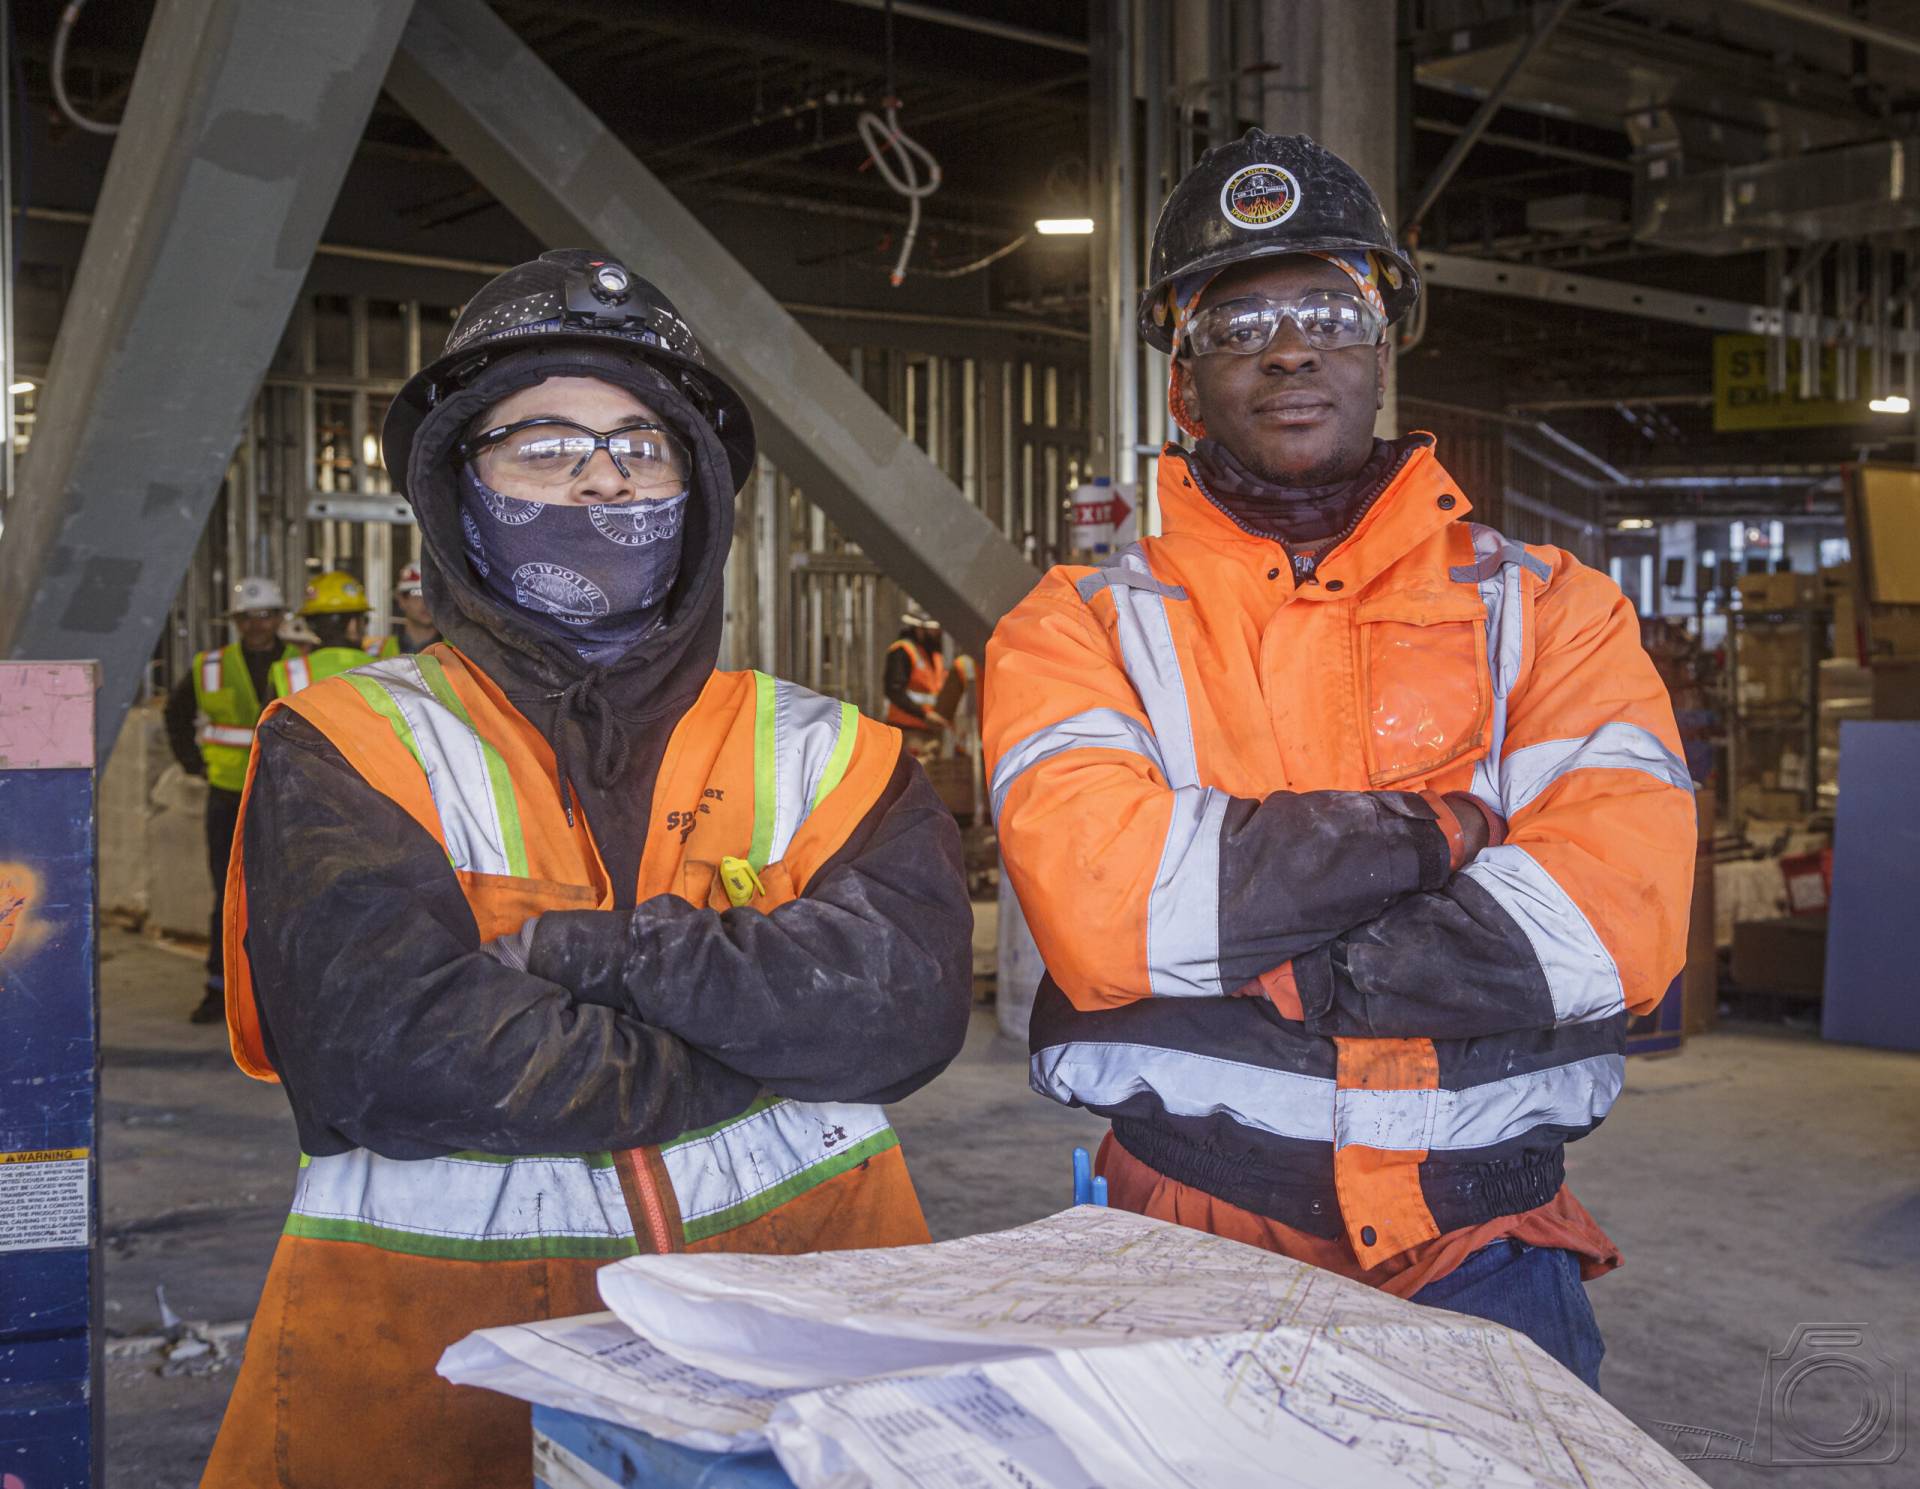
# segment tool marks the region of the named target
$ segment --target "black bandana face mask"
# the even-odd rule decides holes
[[[588,661],[608,661],[656,626],[680,568],[688,492],[661,499],[575,506],[519,500],[487,487],[470,464],[462,468],[459,509],[469,564],[486,591],[530,620],[543,633],[566,642]]]

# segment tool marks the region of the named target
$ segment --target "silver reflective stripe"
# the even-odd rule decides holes
[[[1280,1137],[1402,1151],[1450,1152],[1483,1148],[1516,1138],[1543,1124],[1583,1130],[1607,1114],[1625,1078],[1623,1056],[1606,1054],[1457,1090],[1338,1090],[1335,1081],[1151,1045],[1076,1042],[1038,1050],[1030,1062],[1030,1082],[1035,1092],[1061,1102],[1108,1108],[1150,1092],[1169,1114],[1186,1117],[1226,1116],[1243,1126]]]
[[[884,1111],[879,1106],[779,1100],[711,1130],[663,1146],[660,1153],[670,1179],[687,1241],[698,1240],[758,1217],[795,1195],[898,1144]]]
[[[1498,813],[1509,815],[1501,790],[1501,764],[1507,720],[1509,697],[1519,678],[1524,642],[1524,608],[1521,576],[1524,567],[1545,579],[1540,563],[1491,527],[1470,523],[1477,564],[1473,569],[1451,569],[1450,576],[1461,582],[1475,581],[1487,613],[1487,634],[1493,701],[1488,750],[1476,766],[1470,789]]]
[[[1080,582],[1083,599],[1105,586],[1113,597],[1123,664],[1150,723],[1162,775],[1174,791],[1173,809],[1150,897],[1146,932],[1149,990],[1155,996],[1210,996],[1219,994],[1219,837],[1228,797],[1201,784],[1188,696],[1166,606],[1187,601],[1186,590],[1156,580],[1139,544],[1124,548],[1116,564]]]
[[[1103,1107],[1117,1106],[1132,1096],[1151,1092],[1172,1115],[1198,1117],[1223,1114],[1246,1127],[1284,1137],[1329,1143],[1334,1136],[1334,1080],[1216,1058],[1165,1047],[1127,1043],[1075,1042],[1037,1050],[1030,1061],[1031,1089],[1056,1101]]]
[[[396,1160],[361,1150],[307,1160],[300,1171],[288,1224],[289,1233],[320,1239],[358,1241],[387,1249],[454,1258],[487,1259],[539,1255],[625,1255],[637,1248],[617,1172],[607,1156],[495,1158],[464,1154],[424,1160]]]
[[[1123,549],[1116,566],[1097,575],[1114,599],[1124,666],[1157,738],[1170,785],[1177,787],[1200,785],[1196,749],[1185,685],[1166,607],[1169,600],[1184,601],[1185,592],[1155,581],[1138,544]]]
[[[810,810],[817,790],[840,739],[844,711],[841,703],[789,682],[774,681],[774,818],[767,863],[780,862]],[[756,811],[765,810],[766,803],[756,802]]]
[[[1033,732],[1008,750],[997,763],[991,787],[992,810],[997,820],[1009,789],[1020,776],[1043,761],[1069,750],[1080,748],[1116,749],[1141,756],[1165,774],[1157,744],[1151,731],[1138,720],[1115,709],[1091,709]]]
[[[1543,1125],[1582,1130],[1603,1118],[1617,1097],[1624,1081],[1624,1056],[1605,1054],[1458,1090],[1388,1090],[1350,1089],[1337,1092],[1335,1115],[1336,1146],[1359,1145],[1388,1150],[1442,1153],[1485,1148],[1517,1138]]]
[[[221,691],[223,668],[221,652],[208,653],[203,661],[201,671],[201,683],[203,691],[209,693]]]
[[[908,689],[907,694],[908,699],[923,707],[930,707],[937,701],[938,695],[933,693]]]
[[[253,730],[234,726],[208,724],[202,728],[199,738],[204,743],[241,748],[250,748],[254,738]]]
[[[1667,784],[1692,793],[1693,784],[1685,763],[1648,729],[1622,720],[1602,725],[1584,738],[1546,741],[1514,751],[1501,764],[1501,794],[1508,818],[1516,817],[1550,785],[1574,771],[1586,769],[1626,769],[1642,771]]]
[[[1153,996],[1216,996],[1222,993],[1219,965],[1219,913],[1221,830],[1229,797],[1225,792],[1205,787],[1190,787],[1173,792],[1173,808],[1148,907],[1146,956],[1150,991]]]
[[[311,673],[307,660],[303,657],[295,656],[285,659],[290,694],[304,690],[311,682]]]
[[[425,773],[452,863],[462,871],[507,876],[515,873],[507,848],[507,834],[480,736],[432,693],[414,656],[402,656],[356,668],[352,675],[355,681],[372,681],[390,698],[412,736],[412,744]]]
[[[1509,844],[1484,850],[1460,872],[1487,892],[1517,924],[1528,941],[1545,976],[1558,1023],[1580,1022],[1617,1015],[1624,1009],[1624,989],[1616,963],[1582,912],[1544,867],[1522,848]]]

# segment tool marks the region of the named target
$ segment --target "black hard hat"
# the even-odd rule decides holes
[[[584,346],[628,349],[676,386],[714,430],[726,452],[736,491],[745,484],[754,467],[756,444],[751,414],[734,387],[708,368],[696,339],[662,291],[607,255],[581,249],[550,250],[495,277],[463,306],[440,356],[409,379],[390,406],[382,433],[384,463],[396,482],[404,483],[414,437],[434,405],[502,355],[534,347]]]
[[[1412,310],[1420,293],[1419,273],[1394,238],[1376,193],[1356,170],[1307,135],[1279,136],[1254,128],[1239,140],[1210,149],[1171,191],[1157,221],[1150,255],[1148,285],[1139,307],[1138,324],[1143,340],[1160,351],[1173,352],[1173,322],[1167,306],[1167,290],[1178,279],[1215,272],[1249,259],[1323,251],[1371,251],[1381,258],[1381,291],[1390,323]]]

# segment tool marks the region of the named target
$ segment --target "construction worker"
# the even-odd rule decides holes
[[[336,570],[318,574],[307,586],[298,616],[310,629],[317,644],[275,663],[272,669],[273,697],[284,698],[324,679],[365,664],[369,659],[363,644],[369,607],[365,587],[351,574]]]
[[[270,669],[290,651],[276,637],[287,610],[280,586],[270,578],[248,576],[236,582],[228,617],[237,636],[227,646],[197,653],[187,674],[171,690],[164,713],[169,745],[183,770],[208,782],[205,815],[206,852],[213,893],[205,990],[201,1001],[188,1016],[194,1023],[212,1023],[224,1019],[223,899],[227,868],[255,727],[262,710],[261,699],[270,697]]]
[[[1173,355],[1170,410],[1193,446],[1167,445],[1157,467],[1163,534],[1128,547],[1108,568],[1057,568],[1000,624],[987,657],[985,739],[1001,851],[1047,968],[1030,1026],[1034,1088],[1112,1119],[1099,1161],[1115,1204],[1272,1249],[1411,1298],[1510,1324],[1594,1385],[1602,1346],[1581,1281],[1616,1266],[1619,1252],[1564,1185],[1563,1143],[1593,1130],[1621,1088],[1626,1017],[1656,1005],[1683,961],[1695,838],[1693,805],[1670,706],[1619,589],[1561,549],[1519,545],[1478,521],[1427,434],[1373,438],[1388,367],[1387,327],[1414,307],[1421,285],[1365,180],[1311,139],[1253,133],[1207,153],[1171,194],[1158,221],[1139,324],[1145,342]]]
[[[417,654],[442,638],[423,595],[422,572],[418,563],[406,565],[394,587],[394,597],[402,618],[401,629],[386,636],[376,647],[371,639],[366,643],[368,650],[382,658]]]
[[[882,687],[888,702],[887,723],[908,733],[909,743],[918,748],[932,748],[952,725],[935,707],[950,670],[942,648],[942,627],[916,602],[901,616],[901,631],[886,653]]]
[[[716,672],[735,495],[755,467],[749,411],[660,291],[608,258],[565,249],[505,272],[465,305],[440,356],[405,385],[385,422],[384,451],[420,523],[424,588],[446,642],[313,684],[264,715],[236,848],[229,930],[230,1032],[243,1070],[285,1083],[304,1155],[293,1207],[251,1328],[247,1356],[204,1482],[210,1485],[523,1485],[531,1443],[525,1404],[437,1378],[440,1352],[476,1328],[599,1309],[595,1271],[623,1254],[693,1250],[798,1251],[925,1242],[929,1234],[883,1104],[928,1082],[961,1047],[970,1010],[971,920],[957,828],[894,731],[847,706],[763,674]]]

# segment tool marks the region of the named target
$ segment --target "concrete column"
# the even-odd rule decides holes
[[[1397,222],[1400,89],[1395,0],[1261,0],[1262,60],[1278,68],[1265,74],[1261,116],[1270,133],[1308,134],[1353,165],[1376,189],[1392,222]],[[1376,428],[1385,437],[1399,432],[1394,375],[1390,372],[1386,402]]]

